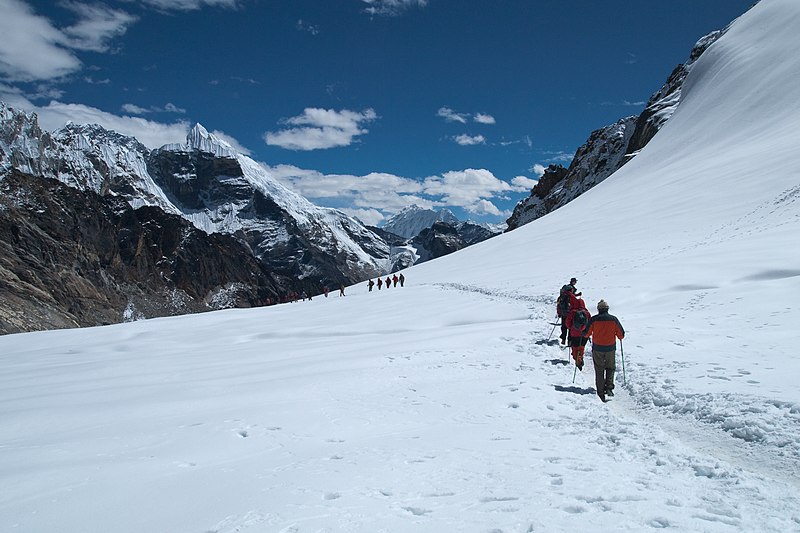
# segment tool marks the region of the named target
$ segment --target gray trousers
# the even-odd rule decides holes
[[[593,349],[592,354],[593,363],[595,371],[596,384],[596,388],[598,396],[604,397],[606,390],[613,390],[614,386],[615,362],[615,351],[597,351]]]

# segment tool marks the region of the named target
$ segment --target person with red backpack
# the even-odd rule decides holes
[[[560,291],[560,294],[557,300],[557,315],[561,321],[561,344],[564,345],[567,343],[568,328],[566,324],[565,320],[571,308],[576,297],[581,296],[581,292],[576,292],[575,284],[578,280],[574,277],[570,279],[569,284],[563,286]]]
[[[591,318],[590,312],[587,309],[583,300],[579,298],[575,298],[572,307],[569,311],[565,319],[565,324],[569,333],[569,345],[571,349],[572,356],[578,369],[582,371],[584,364],[584,355],[585,347],[588,341],[588,331]]]

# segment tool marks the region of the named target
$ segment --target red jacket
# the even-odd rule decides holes
[[[565,324],[569,331],[569,337],[585,337],[589,335],[585,332],[588,330],[591,319],[591,315],[586,308],[583,299],[574,298],[572,302],[572,307],[568,313],[565,320]],[[581,327],[574,323],[575,316],[578,311],[584,313],[586,320],[585,325]]]
[[[605,311],[599,313],[592,318],[587,335],[592,337],[592,349],[595,351],[615,351],[617,338],[623,339],[625,334],[622,325],[616,317]]]

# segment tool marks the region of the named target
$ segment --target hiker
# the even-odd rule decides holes
[[[340,293],[339,295],[340,297],[345,296],[345,288],[343,284],[341,285],[340,286]]]
[[[378,277],[377,282],[378,291],[379,290],[381,290],[383,283],[382,278]]]
[[[399,276],[399,281],[401,288],[404,286],[404,281],[405,279],[402,273],[400,273]]]
[[[387,274],[387,277],[385,281],[386,288],[389,288],[391,285],[391,279]]]
[[[394,288],[395,287],[396,287],[399,280],[398,276],[395,273],[392,278]]]
[[[603,402],[606,402],[606,396],[613,396],[615,364],[616,339],[624,339],[624,330],[618,319],[609,313],[609,305],[606,301],[601,299],[597,305],[598,314],[592,317],[586,335],[591,337],[592,343],[592,356],[595,372],[597,394]]]
[[[373,286],[376,284],[373,282],[374,281],[370,279],[368,283],[368,292],[372,292],[373,288]]]
[[[585,347],[588,341],[586,334],[591,319],[591,315],[587,309],[583,300],[579,298],[575,299],[573,308],[568,312],[565,321],[569,334],[569,344],[572,356],[578,369],[582,371],[584,364],[584,355]]]
[[[326,298],[328,297],[329,289],[326,285],[323,290],[324,294],[324,295]]]
[[[576,292],[575,284],[578,280],[574,277],[570,279],[569,284],[562,286],[557,302],[557,315],[560,319],[561,323],[561,333],[560,338],[562,346],[563,345],[567,344],[568,328],[565,321],[576,297],[581,296],[581,293]]]

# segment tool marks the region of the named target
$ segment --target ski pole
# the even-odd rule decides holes
[[[624,352],[622,339],[620,339],[620,346],[622,362],[623,376],[623,385],[626,385],[625,367],[624,360]]]
[[[573,374],[573,378],[572,382],[574,385],[576,376],[577,368],[577,362],[576,362]]]
[[[554,323],[553,328],[551,331],[550,335],[549,335],[547,340],[546,343],[550,341],[551,338],[553,333],[554,333],[555,329],[558,325],[558,323]],[[558,320],[558,316],[557,314],[555,319],[556,321]]]

